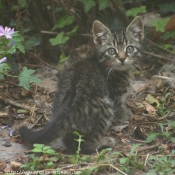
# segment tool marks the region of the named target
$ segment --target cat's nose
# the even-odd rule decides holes
[[[124,57],[120,57],[119,60],[123,63],[124,62],[126,58]]]

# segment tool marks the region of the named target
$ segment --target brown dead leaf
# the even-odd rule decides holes
[[[147,121],[147,120],[146,116],[140,115],[133,115],[133,119],[136,121]]]
[[[137,125],[134,129],[134,135],[139,139],[146,139],[146,135],[143,131],[142,128],[141,128],[138,126]]]
[[[157,110],[154,108],[156,107],[154,107],[145,101],[142,102],[142,103],[145,107],[146,111],[147,111],[149,116],[154,118],[154,120],[157,116]]]
[[[19,170],[19,169],[21,165],[21,164],[22,163],[13,161],[11,162],[10,163],[12,170]]]
[[[0,162],[0,171],[4,171],[7,166],[6,163],[2,162]]]
[[[175,22],[174,24],[175,18],[175,14],[171,16],[169,21],[165,27],[165,30],[168,31],[175,31]]]

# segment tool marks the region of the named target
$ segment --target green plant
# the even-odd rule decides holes
[[[147,12],[146,7],[147,6],[142,6],[138,7],[129,9],[131,10],[126,11],[126,16],[131,17],[129,16],[135,17],[139,14],[142,13],[146,13]]]
[[[43,157],[39,156],[37,156],[34,154],[30,154],[29,156],[31,160],[28,163],[21,165],[20,169],[27,170],[34,170],[32,171],[45,168],[50,168],[54,167],[54,165],[53,161],[57,160],[59,158],[56,158],[61,156],[59,155],[55,152],[56,151],[52,149],[51,146],[46,146],[43,144],[33,144],[34,148],[29,152],[36,153],[41,153]],[[45,155],[54,156],[58,156],[56,157],[49,157],[49,158],[46,156],[47,159],[45,160],[44,154]],[[41,161],[44,161],[44,163],[41,163]],[[62,155],[61,158],[63,158]]]
[[[138,161],[137,158],[136,154],[135,153],[136,148],[137,148],[141,145],[139,144],[134,144],[131,149],[129,156],[124,156],[121,154],[119,154],[123,157],[119,158],[119,162],[121,166],[121,170],[127,173],[130,173],[131,171],[131,167],[134,168],[141,170],[145,169],[144,168],[143,163]]]
[[[166,130],[165,131],[162,123],[158,123],[159,127],[160,125],[161,131],[160,133],[151,133],[147,138],[146,143],[151,143],[153,141],[159,136],[165,137],[175,143],[175,138],[173,137],[173,133],[170,132],[170,131],[173,127],[174,129],[175,121],[171,122],[173,121],[168,121],[168,127],[167,128],[169,129]]]
[[[168,22],[170,18],[163,18],[161,19],[153,19],[152,23],[151,24],[154,28],[155,26],[156,31],[159,32],[164,32],[165,31],[165,27]]]
[[[76,156],[75,160],[73,156],[72,162],[73,160],[73,163],[77,164],[79,160],[80,156],[81,147],[81,143],[85,141],[81,138],[83,137],[84,137],[84,136],[80,134],[76,131],[75,131],[72,133],[78,136],[78,139],[73,139],[78,142],[78,147],[76,152]]]
[[[102,150],[101,150],[99,154],[98,155],[97,160],[96,158],[96,163],[99,163],[102,159],[102,161],[106,161],[104,160],[108,158],[106,157],[105,153],[112,150],[112,148],[107,148]]]
[[[22,164],[20,168],[20,169],[25,170],[33,170],[31,171],[37,170],[40,166],[39,157],[36,157],[35,154],[30,154],[29,157],[31,160],[31,161],[25,164]]]
[[[52,149],[51,146],[46,146],[43,144],[33,144],[34,148],[34,149],[31,150],[31,152],[36,153],[41,153],[45,154],[54,155],[56,154],[55,150]]]
[[[22,71],[20,72],[18,76],[11,75],[9,72],[11,70],[11,66],[10,63],[5,63],[8,62],[8,57],[10,60],[10,55],[14,54],[17,50],[17,49],[24,54],[25,52],[22,42],[25,40],[23,38],[17,30],[15,33],[14,29],[8,28],[9,27],[2,28],[4,27],[0,26],[0,58],[3,58],[1,59],[0,60],[0,80],[3,80],[5,75],[11,77],[20,79],[19,80],[19,86],[23,86],[27,91],[30,88],[29,83],[39,83],[40,81],[40,79],[39,79],[35,76],[32,74],[36,71],[29,69],[26,68],[28,67],[23,67]]]
[[[175,150],[173,150],[170,155],[154,156],[150,156],[147,161],[148,161],[148,163],[151,168],[151,170],[145,175],[151,175],[153,173],[157,174],[158,173],[162,175],[173,174],[175,173],[175,161],[174,157],[175,153]]]

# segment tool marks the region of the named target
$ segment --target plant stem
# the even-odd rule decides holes
[[[18,78],[18,76],[14,76],[7,73],[5,73],[1,71],[0,72],[1,73],[10,77]]]

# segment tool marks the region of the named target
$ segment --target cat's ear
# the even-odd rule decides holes
[[[126,31],[132,39],[137,40],[135,41],[140,41],[144,39],[144,25],[140,16],[136,16],[138,17],[135,17],[131,23],[129,25],[126,30]]]
[[[109,41],[111,37],[111,31],[104,25],[99,21],[97,20],[95,20],[93,24],[92,30],[94,43],[98,45],[102,45],[108,42],[109,42]]]

